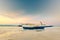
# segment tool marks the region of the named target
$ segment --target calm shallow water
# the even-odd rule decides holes
[[[18,27],[14,27],[10,26],[12,27],[0,27],[0,40],[60,40],[60,27],[57,27],[45,28],[45,30],[38,32],[34,30],[22,30],[22,28]]]

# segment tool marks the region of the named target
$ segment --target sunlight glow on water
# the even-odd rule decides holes
[[[0,27],[0,39],[3,40],[9,40],[7,39],[16,40],[60,40],[60,27],[57,27],[45,28],[45,30],[37,32],[38,31],[32,30],[22,30],[22,28],[18,27]]]

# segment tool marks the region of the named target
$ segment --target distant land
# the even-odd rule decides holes
[[[0,24],[1,28],[3,26],[19,26],[16,24]]]

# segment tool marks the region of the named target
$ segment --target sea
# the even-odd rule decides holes
[[[14,27],[12,26],[3,26],[5,27],[0,26],[0,40],[60,40],[60,27],[55,27],[45,28],[45,29],[41,31],[31,30],[24,30],[23,28],[15,26]]]

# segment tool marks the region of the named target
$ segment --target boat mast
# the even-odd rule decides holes
[[[43,25],[43,24],[40,20],[40,24]]]

